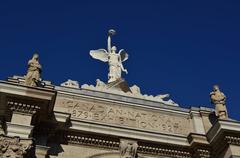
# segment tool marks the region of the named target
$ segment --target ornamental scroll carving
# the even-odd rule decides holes
[[[191,121],[188,116],[182,116],[170,114],[165,113],[160,111],[148,109],[144,109],[129,106],[118,103],[101,102],[78,99],[63,99],[58,98],[56,102],[57,107],[61,109],[62,112],[66,112],[70,113],[72,118],[83,120],[92,121],[101,123],[105,123],[136,128],[149,130],[159,132],[163,132],[179,134],[186,135],[192,130]]]
[[[19,137],[7,137],[2,135],[1,137],[0,135],[0,157],[3,158],[27,158],[25,157],[29,154],[28,153],[32,148],[33,147],[32,142],[31,140],[26,140],[28,141],[21,142]]]

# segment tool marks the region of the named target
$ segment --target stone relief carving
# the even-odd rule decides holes
[[[79,99],[62,99],[58,98],[56,101],[56,105],[67,111],[64,111],[70,113],[72,118],[97,122],[107,123],[117,125],[137,128],[160,132],[164,132],[180,134],[186,135],[191,131],[192,127],[189,118],[169,115],[158,111],[134,108],[126,106],[122,104],[108,103],[102,103],[94,101],[90,101]]]
[[[116,54],[117,48],[116,46],[111,46],[111,36],[115,35],[116,33],[116,31],[111,29],[111,30],[108,31],[108,50],[103,49],[93,50],[90,51],[90,55],[95,59],[97,59],[104,62],[108,62],[109,68],[108,79],[108,83],[114,82],[115,81],[121,78],[121,73],[122,71],[126,73],[129,73],[126,71],[128,70],[123,67],[122,63],[128,59],[128,54],[124,51],[126,50],[122,49],[117,53]]]
[[[41,85],[40,78],[41,73],[42,69],[41,65],[39,63],[39,56],[38,54],[34,54],[31,60],[28,61],[28,69],[27,74],[25,78],[25,84],[29,86],[36,86],[34,87]]]
[[[80,88],[78,81],[74,81],[69,79],[67,81],[61,84],[61,86],[65,87],[76,88]]]
[[[136,158],[138,145],[137,142],[130,141],[126,140],[121,140],[119,147],[120,149],[120,158]]]
[[[215,109],[216,115],[217,116],[222,119],[224,119],[228,118],[228,115],[226,105],[226,95],[225,97],[224,93],[222,93],[217,85],[216,84],[213,88],[213,92],[210,93],[211,103],[215,105]]]
[[[173,101],[174,100],[168,99],[170,95],[168,94],[158,95],[156,96],[144,94],[145,95],[141,94],[140,86],[139,88],[137,85],[132,85],[134,86],[130,87],[131,92],[125,92],[115,89],[109,89],[105,83],[99,79],[97,79],[96,82],[96,86],[92,85],[89,85],[85,84],[81,86],[82,89],[86,89],[98,91],[110,93],[131,97],[148,100],[159,102],[164,104],[174,106],[178,106],[178,104]]]
[[[25,154],[26,156],[28,152],[32,147],[32,141],[28,141],[24,143],[21,143],[19,137],[14,137],[12,138],[1,135],[0,138],[0,157],[3,158],[24,158]]]

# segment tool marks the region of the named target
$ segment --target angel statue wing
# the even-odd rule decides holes
[[[129,55],[127,53],[124,49],[121,49],[119,52],[121,59],[122,63],[123,62],[127,60]]]
[[[104,62],[108,62],[108,52],[104,49],[99,49],[97,50],[91,50],[90,52],[90,56],[91,54],[92,58],[100,60]]]

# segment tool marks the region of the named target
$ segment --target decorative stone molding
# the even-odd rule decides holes
[[[70,114],[66,113],[58,112],[54,112],[54,114],[56,121],[60,122],[61,123],[66,123],[68,119],[69,121],[70,118]]]
[[[210,150],[206,149],[198,148],[194,150],[194,152],[193,157],[196,158],[210,158],[211,157],[211,153]]]
[[[177,150],[179,149],[174,149],[171,147],[165,147],[167,148],[157,146],[153,147],[154,146],[145,145],[147,146],[143,145],[140,145],[138,148],[138,152],[140,153],[147,154],[163,156],[178,158],[192,158],[191,155],[191,153],[187,151],[185,151],[181,149]]]
[[[119,141],[113,140],[108,139],[103,137],[104,138],[98,138],[90,136],[76,135],[75,135],[70,134],[65,136],[67,140],[68,143],[76,144],[81,145],[85,145],[97,147],[101,148],[105,148],[117,150],[120,148],[121,144]],[[148,144],[149,145],[139,145],[137,148],[138,154],[145,154],[163,156],[167,156],[179,158],[192,158],[190,152],[186,150],[183,150],[182,147],[178,149],[173,147],[160,147],[160,145],[154,146],[154,147]],[[122,158],[126,158],[128,157],[124,157]]]
[[[23,158],[27,155],[28,155],[30,151],[33,147],[33,143],[32,140],[29,140],[23,141],[19,139],[21,138],[17,137],[9,137],[2,135],[0,137],[0,157],[3,158],[13,157],[16,158]]]
[[[107,140],[103,138],[104,139],[90,137],[86,136],[67,135],[67,139],[68,143],[78,144],[85,145],[89,145],[99,147],[115,149],[118,149],[119,145],[119,142],[117,141],[111,140]]]
[[[238,136],[225,136],[225,141],[229,144],[235,145],[239,145],[240,147],[240,137]]]
[[[31,137],[33,128],[33,126],[25,125],[16,124],[8,122],[5,124],[7,124],[7,128],[6,131],[7,135],[12,137],[17,136],[23,138],[27,138]]]
[[[27,104],[16,101],[8,101],[7,103],[11,110],[17,112],[32,114],[35,114],[39,109],[40,111],[40,107],[36,105]]]

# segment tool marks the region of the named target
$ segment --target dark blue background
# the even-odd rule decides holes
[[[214,84],[219,84],[222,90],[227,95],[227,106],[231,117],[240,120],[240,70],[240,46],[240,1],[183,1],[178,0],[154,1],[149,0],[143,1],[114,0],[108,1],[101,0],[91,1],[49,1],[5,1],[1,0],[0,6],[0,78],[4,79],[15,74],[22,75],[26,73],[27,62],[32,56],[35,50],[39,51],[41,63],[43,67],[43,78],[49,80],[58,85],[68,79],[78,80],[82,84],[94,84],[97,78],[106,81],[108,68],[106,64],[92,59],[89,55],[89,50],[107,47],[107,30],[112,27],[118,31],[113,41],[119,49],[123,48],[129,53],[130,57],[124,64],[130,73],[124,76],[130,85],[135,84],[141,87],[143,93],[151,94],[170,93],[172,97],[181,107],[198,106],[214,107],[209,102],[209,94]]]

